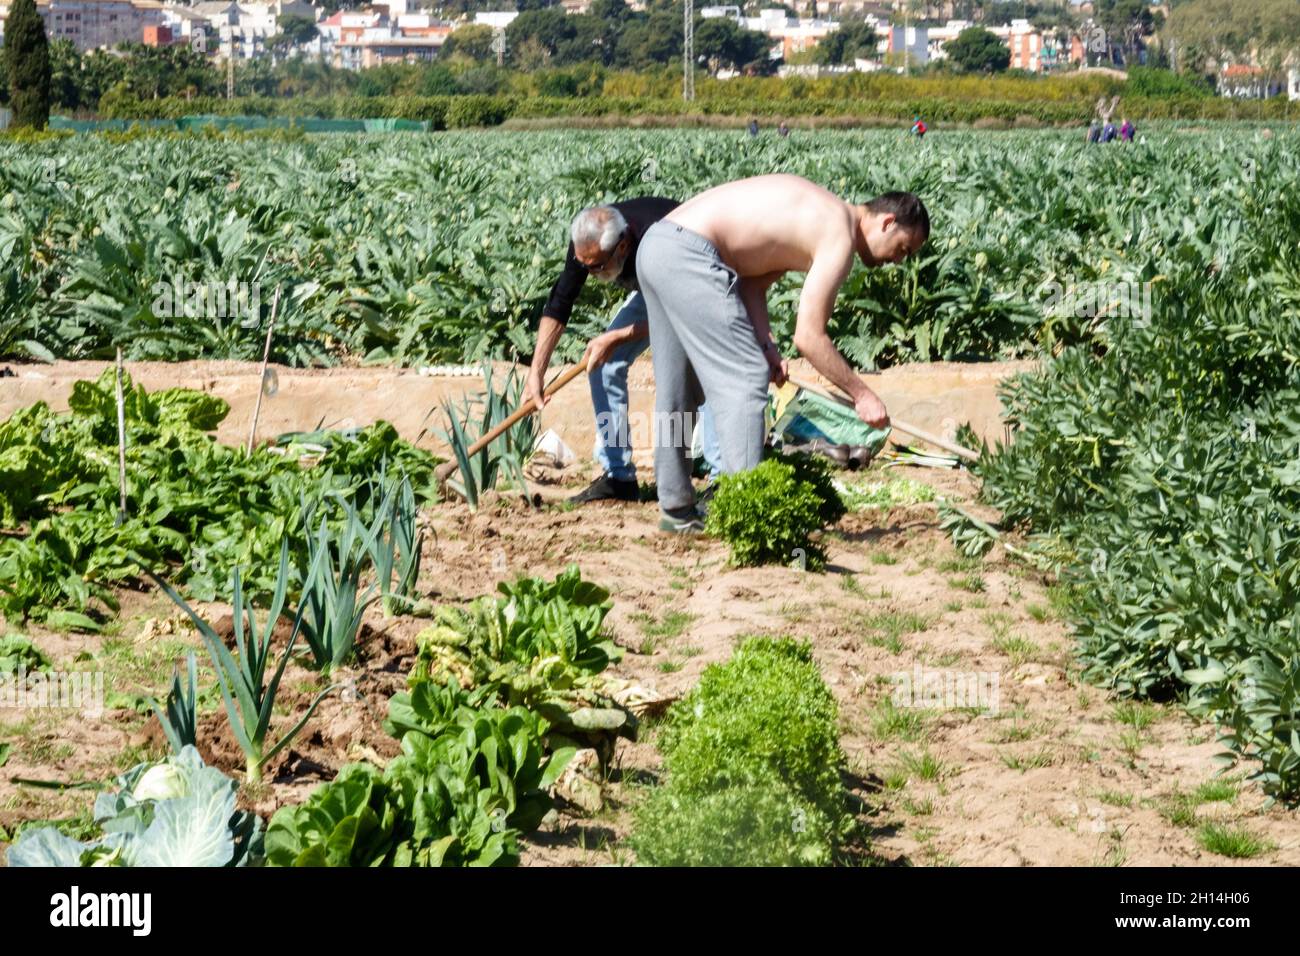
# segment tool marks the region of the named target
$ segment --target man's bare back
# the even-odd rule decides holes
[[[888,193],[864,205],[852,205],[809,180],[790,174],[771,174],[732,182],[710,189],[677,207],[664,218],[712,242],[721,260],[740,276],[739,293],[759,342],[766,348],[771,336],[766,290],[787,271],[806,272],[795,325],[794,345],[818,371],[853,398],[860,418],[875,426],[887,425],[888,417],[883,403],[860,379],[829,338],[827,328],[838,292],[849,274],[856,254],[867,267],[897,262],[917,251],[929,235],[928,213],[912,194]],[[788,367],[773,347],[766,353],[776,385],[784,381]],[[904,227],[890,209],[902,209],[911,201],[916,221]]]
[[[856,209],[824,188],[795,175],[772,174],[736,181],[705,191],[673,210],[666,218],[710,240],[723,260],[742,277],[756,277],[793,271],[808,272],[815,258],[834,257],[850,267],[854,249]]]

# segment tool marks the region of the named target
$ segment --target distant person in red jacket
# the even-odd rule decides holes
[[[914,117],[911,133],[919,138],[923,138],[928,131],[928,127],[924,122],[919,115]]]
[[[1132,142],[1135,135],[1135,126],[1126,118],[1124,118],[1120,130],[1120,137],[1123,142]]]

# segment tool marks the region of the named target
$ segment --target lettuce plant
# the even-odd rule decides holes
[[[795,465],[778,458],[769,458],[753,469],[721,477],[708,509],[705,532],[723,539],[731,548],[731,563],[744,566],[772,563],[787,564],[801,556],[807,568],[815,569],[825,564],[824,548],[809,537],[826,525],[832,514],[835,521],[844,512],[838,496],[829,483],[801,479]],[[811,465],[801,465],[801,470],[811,471]]]
[[[741,645],[728,663],[708,666],[696,688],[671,708],[659,744],[664,756],[667,781],[638,808],[632,842],[641,861],[656,865],[828,865],[853,834],[853,823],[840,773],[847,762],[838,740],[836,702],[812,658],[810,645],[786,639],[752,638]]]

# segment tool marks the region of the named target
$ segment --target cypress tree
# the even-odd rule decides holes
[[[28,126],[41,130],[47,125],[50,107],[51,70],[48,44],[43,22],[36,8],[34,0],[14,0],[5,23],[5,59],[13,127]]]

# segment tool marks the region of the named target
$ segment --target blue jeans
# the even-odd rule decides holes
[[[636,480],[636,470],[632,460],[628,421],[628,372],[631,365],[649,346],[648,337],[622,344],[610,352],[609,359],[588,377],[597,426],[594,455],[597,461],[612,478],[620,480]],[[707,404],[700,407],[700,419],[702,452],[711,476],[721,473],[721,456],[711,411]],[[627,297],[609,325],[607,331],[621,329],[647,321],[645,300],[639,293],[634,292]]]

